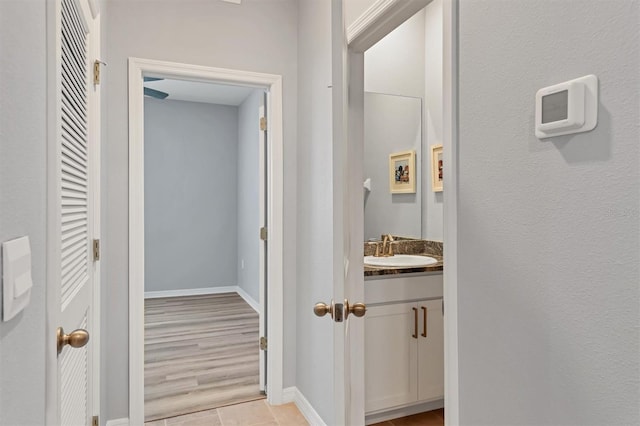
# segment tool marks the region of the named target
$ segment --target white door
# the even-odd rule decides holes
[[[364,320],[355,316],[352,308],[364,300],[363,251],[363,213],[362,170],[358,169],[362,156],[355,144],[349,142],[347,116],[349,110],[348,99],[348,53],[343,0],[332,0],[331,26],[332,42],[332,96],[333,164],[334,242],[333,247],[334,255],[333,276],[334,280],[333,297],[336,304],[344,303],[343,322],[335,322],[334,335],[334,401],[337,424],[354,426],[364,424],[364,362]]]
[[[98,270],[98,256],[94,256],[94,240],[99,238],[98,200],[99,194],[99,140],[98,85],[94,83],[93,66],[98,50],[99,20],[95,3],[90,5],[88,0],[63,0],[50,3],[48,19],[53,24],[50,31],[52,56],[49,80],[51,84],[49,107],[50,125],[48,191],[48,288],[47,292],[48,316],[47,390],[47,425],[91,425],[93,416],[97,414],[98,388],[94,373],[99,365],[97,342]]]

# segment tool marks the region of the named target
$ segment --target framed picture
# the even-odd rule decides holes
[[[442,145],[432,145],[431,148],[431,165],[432,187],[433,192],[439,192],[443,191],[443,149]]]
[[[409,151],[398,152],[389,155],[389,175],[390,191],[392,194],[401,193],[416,193],[416,168],[415,151],[411,150]]]

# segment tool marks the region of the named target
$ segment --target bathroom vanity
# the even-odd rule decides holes
[[[420,268],[389,268],[365,266],[365,301],[367,308],[365,319],[365,408],[368,424],[415,413],[443,407],[444,386],[443,290],[442,259],[439,255],[428,253],[438,259],[438,263]]]

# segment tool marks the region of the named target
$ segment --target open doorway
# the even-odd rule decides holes
[[[364,54],[364,156],[363,173],[365,186],[364,215],[365,256],[364,260],[365,298],[368,310],[365,320],[365,414],[367,424],[410,417],[410,421],[423,424],[444,425],[444,375],[442,223],[442,190],[434,186],[430,152],[442,147],[442,1],[434,0],[366,50]]]
[[[135,424],[262,398],[278,404],[282,398],[282,291],[281,287],[282,261],[282,183],[281,79],[277,76],[136,59],[132,58],[130,64],[130,367],[130,423]],[[266,112],[272,117],[267,125]]]
[[[260,127],[260,117],[266,117],[264,109],[266,94],[264,89],[152,77],[144,77],[145,261],[145,300],[144,305],[145,341],[145,422],[152,421],[264,398],[265,369],[260,356],[260,326],[265,320],[260,308],[260,286],[265,284],[264,254],[265,242],[257,237],[264,221],[265,182],[264,153],[265,138]]]
[[[453,203],[442,186],[443,180],[455,185],[450,169],[452,144],[455,138],[455,16],[454,2],[428,0],[408,3],[398,2],[383,10],[371,7],[347,23],[350,98],[349,103],[349,133],[356,155],[350,169],[350,184],[361,191],[364,180],[363,202],[376,201],[373,191],[377,189],[382,200],[390,203],[385,207],[378,206],[368,213],[389,212],[392,220],[409,214],[418,220],[400,222],[398,231],[387,225],[382,232],[376,223],[365,239],[365,273],[372,272],[365,285],[365,299],[368,310],[365,320],[365,397],[364,410],[367,424],[431,412],[426,418],[412,417],[411,421],[432,424],[457,424],[457,362],[455,257],[445,243],[454,236],[445,222],[445,217],[452,217]],[[397,103],[415,103],[413,98],[422,98],[421,123],[400,124],[403,133],[408,127],[421,128],[423,135],[407,139],[402,147],[397,147],[395,136],[382,163],[372,171],[367,171],[367,134],[376,134],[376,120],[389,121]],[[393,271],[386,275],[368,264],[366,256],[380,256],[388,265],[391,252],[434,257],[440,271],[430,270],[428,266],[386,266]],[[395,86],[396,91],[367,87],[367,53],[388,36],[398,39],[396,45],[381,56],[379,79],[368,81],[383,86]],[[409,192],[394,191],[405,182],[391,172],[392,156],[409,152],[416,157],[407,159],[415,185]],[[423,45],[414,53],[415,42],[398,40],[403,27],[413,24]],[[367,107],[368,97],[384,117],[374,118],[374,126],[367,125],[367,115],[374,109]],[[423,70],[407,68],[397,56],[405,54],[407,62],[421,61]],[[373,347],[378,340],[395,349],[387,356]],[[382,168],[388,179],[375,185],[372,177]],[[404,77],[394,83],[390,77],[399,64]],[[424,86],[415,88],[423,94],[407,92],[416,81],[422,81]],[[397,281],[393,289],[385,289],[384,281]],[[400,357],[405,367],[395,373],[391,372],[400,362]],[[373,368],[384,359],[391,367]],[[414,204],[418,213],[407,210],[408,204]],[[377,336],[381,330],[389,334],[387,339]],[[450,260],[453,268],[448,271],[443,265]],[[441,408],[446,405],[446,423]],[[386,243],[381,233],[390,234]],[[418,77],[406,75],[417,71]]]

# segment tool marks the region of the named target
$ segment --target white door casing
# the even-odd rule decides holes
[[[266,157],[266,182],[268,195],[266,203],[269,253],[266,259],[267,280],[269,287],[266,310],[268,318],[266,333],[269,337],[266,373],[267,378],[266,389],[269,403],[276,405],[283,403],[283,203],[283,132],[282,109],[282,76],[276,75],[129,57],[129,277],[129,425],[144,424],[144,196],[143,76],[178,79],[253,87],[267,90],[267,109],[269,116]]]
[[[267,211],[266,206],[268,190],[267,185],[267,167],[268,163],[267,152],[268,136],[266,124],[267,120],[267,113],[264,97],[260,107],[256,121],[259,135],[258,140],[259,147],[258,152],[258,174],[259,178],[258,199],[258,211],[259,219],[258,223],[261,228],[267,229]],[[267,247],[268,243],[268,240],[261,240],[259,244],[259,302],[260,306],[259,319],[259,336],[267,338],[267,308],[267,268],[266,270],[268,251]],[[267,351],[261,349],[259,352],[259,391],[266,391],[266,375]],[[262,123],[263,118],[265,125],[264,129]]]
[[[99,410],[99,263],[93,257],[93,239],[99,239],[100,231],[99,209],[100,113],[99,85],[93,83],[93,63],[99,56],[100,17],[97,3],[84,0],[63,0],[48,3],[47,18],[49,23],[48,44],[48,143],[47,262],[46,423],[53,425],[89,425]],[[67,334],[76,329],[86,329],[90,337],[88,344],[80,348],[65,347],[58,353],[56,342],[56,330],[61,326]]]

